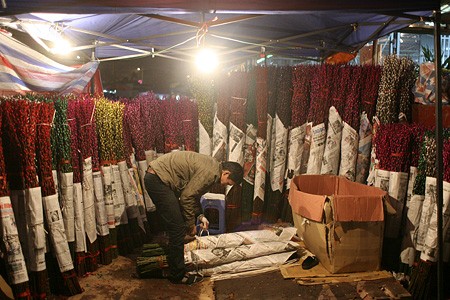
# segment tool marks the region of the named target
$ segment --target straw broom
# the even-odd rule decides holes
[[[70,250],[64,230],[64,226],[56,192],[52,172],[52,160],[50,135],[55,111],[53,103],[44,103],[39,103],[39,113],[36,138],[36,151],[38,171],[46,218],[50,234],[50,238],[55,256],[61,272],[61,284],[55,286],[58,293],[70,296],[81,293],[82,291],[74,270]]]
[[[3,152],[2,139],[2,135],[0,134],[0,227],[2,230],[3,241],[2,250],[5,254],[5,270],[8,270],[8,277],[13,293],[15,299],[29,299],[31,296],[29,286],[29,281],[23,252],[21,247],[14,214],[9,194],[5,162]],[[2,110],[0,110],[0,133],[2,132]]]

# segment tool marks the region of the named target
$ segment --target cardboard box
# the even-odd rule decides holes
[[[318,257],[323,266],[331,273],[339,273],[373,271],[379,270],[381,261],[384,224],[383,202],[388,193],[377,188],[350,181],[344,177],[331,175],[301,175],[294,178],[291,183],[289,199],[293,214],[294,222],[299,236],[303,238],[307,248]]]

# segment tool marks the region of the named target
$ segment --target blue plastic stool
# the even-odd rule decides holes
[[[213,235],[225,233],[225,194],[205,193],[200,199],[200,203],[203,209],[203,213],[209,222],[209,234]]]

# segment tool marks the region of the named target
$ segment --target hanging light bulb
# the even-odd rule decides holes
[[[53,54],[57,54],[64,55],[69,53],[72,52],[72,47],[70,43],[66,40],[61,38],[53,43],[53,48],[52,46],[51,51]]]
[[[197,68],[201,71],[207,73],[211,72],[217,67],[218,63],[217,55],[210,49],[206,48],[201,48],[198,54],[197,53],[196,62]]]

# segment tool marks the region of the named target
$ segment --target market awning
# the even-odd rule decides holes
[[[336,52],[354,52],[370,41],[400,29],[431,15],[432,10],[439,7],[438,1],[380,1],[374,2],[344,1],[162,1],[7,1],[7,6],[0,15],[0,24],[10,30],[25,32],[44,48],[48,47],[48,41],[55,35],[61,35],[70,40],[75,50],[84,51],[89,55],[94,51],[95,57],[101,60],[156,56],[191,62],[199,47],[204,45],[217,51],[221,61],[228,65],[233,65],[258,56],[262,51],[279,57],[292,58],[322,59]]]

